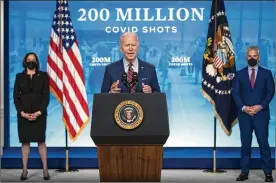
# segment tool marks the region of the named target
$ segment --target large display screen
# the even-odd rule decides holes
[[[93,106],[93,94],[100,92],[105,66],[122,58],[120,50],[120,37],[123,32],[136,32],[139,37],[140,45],[138,57],[143,60],[155,65],[161,90],[166,93],[169,116],[170,130],[170,136],[165,146],[170,147],[212,147],[214,134],[214,113],[211,105],[201,94],[201,70],[207,35],[211,6],[211,1],[80,1],[68,1],[70,13],[82,57],[90,114]],[[17,128],[17,115],[12,95],[16,73],[23,72],[22,61],[25,54],[30,51],[35,52],[39,57],[41,64],[41,70],[46,71],[48,50],[56,1],[10,1],[9,8],[9,22],[4,22],[9,25],[9,57],[9,61],[10,95],[10,112],[9,116],[10,130],[10,146],[20,146]],[[246,66],[246,48],[250,45],[256,45],[260,46],[261,65],[271,70],[274,76],[275,55],[274,50],[275,7],[273,1],[225,1],[225,8],[236,56],[237,71]],[[52,94],[48,108],[46,142],[49,147],[65,145],[65,127],[62,121],[62,107]],[[235,125],[231,136],[226,136],[218,122],[217,129],[217,147],[237,147],[241,146],[240,139],[239,124]],[[69,147],[95,146],[90,136],[90,129],[91,123],[90,121],[75,142],[69,141]],[[269,131],[269,142],[271,146],[275,146],[275,125],[274,100],[270,103],[271,117]],[[255,135],[251,146],[258,146]]]

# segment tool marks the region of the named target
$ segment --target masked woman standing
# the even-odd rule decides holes
[[[27,180],[27,173],[28,175],[27,166],[30,149],[30,142],[38,142],[38,150],[42,161],[43,167],[43,176],[44,180],[50,180],[50,176],[48,172],[47,163],[47,148],[45,143],[47,114],[47,107],[49,103],[49,82],[48,78],[47,73],[39,70],[40,66],[38,58],[35,53],[27,53],[23,60],[23,67],[26,69],[22,72],[17,74],[16,77],[13,96],[14,98],[14,103],[17,111],[18,125],[18,134],[20,143],[22,143],[22,155],[23,171],[20,178],[20,181]]]

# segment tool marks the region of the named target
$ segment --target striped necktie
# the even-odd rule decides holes
[[[135,84],[131,81],[133,81],[133,74],[134,72],[132,66],[134,65],[131,63],[128,65],[129,67],[127,75],[127,78],[128,82],[130,85],[130,93],[134,93],[135,91]]]
[[[255,79],[255,69],[252,69],[251,77],[250,80],[252,89],[253,87],[254,89]]]

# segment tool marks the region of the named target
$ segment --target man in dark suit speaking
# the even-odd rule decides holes
[[[101,90],[102,93],[126,93],[143,92],[145,93],[160,92],[160,89],[155,68],[152,64],[148,63],[137,58],[137,54],[139,47],[139,42],[138,37],[135,33],[127,32],[122,35],[120,39],[120,49],[124,56],[124,58],[111,64],[107,65],[105,71],[102,85]]]
[[[237,179],[237,181],[243,181],[248,179],[249,169],[250,169],[249,165],[251,154],[251,150],[252,134],[254,130],[259,145],[260,151],[261,156],[263,164],[263,170],[265,174],[265,182],[273,182],[272,171],[271,151],[268,143],[269,129],[270,111],[269,104],[274,96],[275,92],[275,85],[271,71],[268,70],[258,65],[260,52],[258,47],[252,46],[247,49],[247,57],[248,67],[238,71],[234,80],[233,91],[233,96],[239,110],[239,122],[241,141],[242,146],[241,149],[241,166],[242,172]]]

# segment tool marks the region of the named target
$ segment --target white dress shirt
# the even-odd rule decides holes
[[[137,57],[136,57],[134,61],[132,62],[133,66],[132,65],[133,71],[138,73],[139,68],[138,70],[139,66],[139,65]],[[129,62],[124,58],[123,57],[124,69],[126,73],[127,73],[129,69]]]
[[[256,79],[258,71],[259,66],[257,65],[254,67],[250,67],[248,66],[249,82],[250,81],[251,81],[252,68],[253,69],[255,69],[255,75],[254,84],[256,81]],[[245,106],[243,106],[242,109],[243,112],[245,107]],[[262,106],[261,107],[262,109]]]
[[[255,67],[249,67],[248,65],[248,67],[249,80],[251,80],[252,69],[255,69],[255,78],[254,83],[255,83],[258,71],[258,67],[260,66],[256,65]]]

